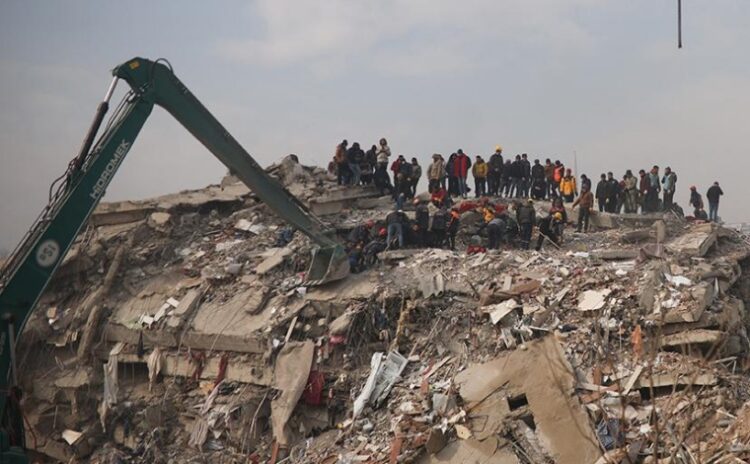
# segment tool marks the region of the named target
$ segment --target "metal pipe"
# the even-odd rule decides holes
[[[105,95],[103,100],[98,107],[93,121],[75,160],[75,170],[78,171],[82,167],[96,136],[96,135],[105,115],[109,108],[109,101],[112,96],[119,78],[118,77],[114,77]]]
[[[678,48],[681,49],[682,47],[682,21],[681,4],[681,0],[677,0],[678,4]]]

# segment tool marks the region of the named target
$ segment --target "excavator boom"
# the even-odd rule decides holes
[[[167,62],[135,58],[113,69],[114,79],[96,115],[78,156],[72,160],[56,191],[50,195],[50,201],[0,272],[0,389],[0,463],[25,463],[23,421],[20,412],[20,398],[15,361],[15,343],[29,316],[76,237],[99,202],[114,175],[126,156],[155,105],[161,106],[169,112],[280,217],[307,235],[317,244],[306,280],[309,286],[345,278],[350,270],[344,250],[335,237],[305,206],[262,168],[176,77]],[[108,123],[95,145],[95,137],[118,79],[126,81],[131,89]]]

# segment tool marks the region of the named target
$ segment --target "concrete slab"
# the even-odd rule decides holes
[[[502,389],[515,395],[524,394],[536,425],[536,436],[558,464],[576,464],[594,462],[601,456],[596,435],[589,421],[587,413],[574,394],[575,380],[574,373],[559,344],[552,335],[527,343],[525,351],[517,350],[503,354],[488,363],[472,365],[457,375],[455,379],[467,408],[472,409],[478,406],[492,394]],[[497,408],[498,414],[502,414],[502,409]]]

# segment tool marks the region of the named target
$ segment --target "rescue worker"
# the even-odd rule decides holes
[[[563,234],[565,226],[568,222],[568,217],[567,212],[560,197],[555,197],[552,202],[552,205],[549,211],[549,214],[561,213],[562,221],[557,224],[557,235],[559,243],[562,243],[563,238]]]
[[[430,216],[428,207],[418,199],[414,199],[415,211],[415,230],[414,230],[418,245],[424,247],[428,246],[428,233]]]
[[[696,211],[704,208],[704,207],[701,195],[697,191],[696,186],[690,186],[690,196],[689,203]]]
[[[500,182],[504,164],[503,162],[502,149],[499,145],[495,147],[495,152],[490,157],[488,163],[488,194],[495,196],[499,195],[500,189]]]
[[[566,169],[565,174],[560,183],[560,193],[563,198],[565,202],[573,202],[574,198],[578,195],[578,191],[575,178],[572,174],[571,169]]]
[[[481,253],[486,253],[487,249],[482,245],[481,241],[481,237],[477,235],[471,236],[471,241],[466,251],[467,255],[471,255]]]
[[[365,157],[365,153],[360,147],[359,142],[354,142],[347,152],[346,156],[350,172],[351,172],[351,185],[359,185],[361,178],[361,169],[360,165]]]
[[[391,156],[391,150],[385,138],[381,138],[379,141],[379,145],[376,152],[378,167],[382,167],[384,172],[387,174],[387,170],[390,156]]]
[[[374,225],[374,221],[369,219],[366,223],[358,225],[353,229],[352,229],[347,238],[350,247],[363,246],[371,240],[370,234],[371,230]]]
[[[476,156],[475,162],[472,168],[472,173],[474,178],[475,184],[475,197],[478,198],[487,194],[486,188],[487,186],[487,177],[489,168],[481,156]]]
[[[629,168],[624,175],[624,195],[625,199],[624,203],[625,213],[632,214],[637,213],[638,205],[638,181]]]
[[[546,196],[551,199],[553,197],[554,189],[553,182],[554,184],[554,176],[555,166],[551,162],[551,161],[548,157],[545,161],[544,169],[545,175],[545,179],[547,186],[547,191]]]
[[[507,217],[504,213],[491,219],[487,225],[488,241],[488,249],[498,249],[500,245],[504,240],[504,237],[507,226],[507,221],[504,219]]]
[[[445,245],[447,226],[448,228],[448,213],[445,207],[443,206],[433,214],[431,228],[433,242],[431,244],[435,247],[441,248]]]
[[[510,195],[511,184],[512,184],[511,176],[513,168],[512,164],[510,160],[506,160],[503,169],[501,173],[501,179],[499,188],[499,192],[502,196],[509,197]]]
[[[510,170],[510,176],[509,183],[510,181],[509,192],[508,197],[520,197],[521,191],[521,180],[523,173],[523,168],[520,155],[516,155],[515,160],[511,163]]]
[[[594,206],[594,196],[588,188],[582,190],[581,195],[575,201],[572,206],[573,209],[580,204],[580,207],[578,219],[577,232],[583,231],[588,232],[589,226],[589,221],[591,210]]]
[[[674,195],[676,188],[677,177],[675,173],[671,170],[671,167],[666,167],[662,179],[663,203],[663,207],[665,211],[671,210],[673,206],[674,200],[673,202]]]
[[[470,158],[460,148],[457,152],[453,167],[455,176],[456,176],[458,184],[458,193],[463,198],[467,198],[468,189],[466,181],[469,170],[472,164]]]
[[[531,182],[531,165],[525,152],[521,156],[521,198],[528,198],[530,190]]]
[[[598,204],[598,208],[599,212],[603,212],[606,210],[607,192],[607,177],[603,172],[600,176],[600,180],[597,184],[595,192],[595,196]]]
[[[398,238],[398,248],[403,248],[404,244],[404,225],[407,224],[407,218],[402,209],[397,209],[388,214],[386,218],[387,232],[387,249],[391,248],[393,244],[393,239]]]
[[[362,250],[363,260],[364,266],[370,266],[375,263],[378,254],[387,249],[387,232],[385,228],[380,228],[376,237],[364,246]]]
[[[539,160],[535,159],[531,169],[531,192],[530,194],[533,199],[540,200],[544,199],[547,194],[545,167],[541,165]]]
[[[617,210],[617,206],[621,192],[620,183],[614,177],[612,172],[608,172],[607,175],[606,202],[606,211],[610,213],[615,213]]]
[[[648,175],[649,181],[649,187],[647,193],[647,197],[645,201],[649,204],[649,212],[657,212],[659,209],[659,194],[661,189],[660,182],[659,171],[659,167],[654,165]]]
[[[554,189],[552,194],[556,196],[560,196],[560,184],[564,178],[565,170],[564,166],[558,159],[555,162],[553,173],[553,185]]]
[[[583,174],[580,176],[581,180],[581,187],[582,189],[584,185],[588,185],[588,189],[591,190],[592,188],[592,183],[590,179],[588,178],[586,174]]]
[[[336,148],[334,158],[336,163],[337,169],[337,181],[338,185],[344,185],[348,184],[349,180],[349,172],[347,160],[347,153],[348,141],[344,139]]]
[[[562,221],[563,217],[561,213],[558,212],[549,214],[541,220],[538,227],[539,231],[536,247],[535,246],[536,251],[540,251],[546,238],[559,246],[559,238],[558,233],[559,229],[559,225]]]
[[[361,180],[364,185],[370,185],[373,181],[373,174],[375,169],[377,165],[377,148],[374,144],[365,154],[364,159],[360,165],[361,173]]]
[[[521,249],[529,249],[533,228],[536,222],[536,212],[534,208],[532,199],[527,201],[528,202],[519,203],[516,208],[516,218],[520,231]]]
[[[447,163],[445,165],[446,175],[448,180],[448,184],[447,189],[449,195],[455,196],[459,195],[458,180],[455,174],[454,166],[455,166],[456,153],[454,153],[449,156]]]
[[[439,189],[441,185],[441,180],[445,175],[445,166],[441,156],[438,154],[433,154],[432,159],[432,163],[429,165],[427,174],[429,183],[428,188],[429,193],[432,193]]]
[[[436,208],[440,208],[444,206],[447,198],[449,198],[445,189],[440,185],[437,190],[432,193],[431,197],[431,201]]]
[[[640,169],[639,172],[639,199],[641,206],[641,213],[644,214],[650,212],[650,204],[646,201],[647,197],[650,187],[650,183],[649,178],[644,169]]]
[[[417,186],[422,174],[422,169],[415,157],[412,157],[411,162],[411,173],[409,181],[411,197],[413,198],[417,193]]]
[[[718,210],[720,197],[723,195],[723,191],[720,186],[718,182],[714,182],[712,186],[708,190],[706,194],[707,199],[709,204],[709,208],[708,219],[713,222],[718,222]]]

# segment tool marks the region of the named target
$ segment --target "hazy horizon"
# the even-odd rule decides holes
[[[677,202],[686,209],[689,185],[697,185],[702,195],[715,179],[725,189],[719,214],[729,223],[750,222],[741,200],[750,167],[743,138],[750,104],[750,66],[744,46],[750,38],[750,2],[683,2],[684,49],[676,49],[676,1],[544,0],[538,2],[486,0],[460,2],[388,0],[376,3],[333,0],[327,2],[270,0],[197,3],[157,2],[100,3],[75,0],[60,3],[10,0],[0,4],[0,192],[0,250],[13,248],[45,204],[49,186],[75,154],[111,78],[108,70],[134,56],[169,59],[180,79],[263,166],[295,152],[303,164],[326,166],[339,140],[359,141],[365,149],[382,137],[387,137],[395,154],[415,156],[426,166],[432,153],[449,154],[459,148],[472,155],[489,155],[499,143],[507,156],[526,152],[531,159],[557,158],[572,166],[575,152],[579,171],[596,180],[601,172],[613,171],[618,178],[627,169],[671,166],[678,174]],[[104,201],[145,198],[219,182],[226,169],[165,111],[156,109],[106,193]],[[125,84],[120,84],[115,100],[124,94]]]

